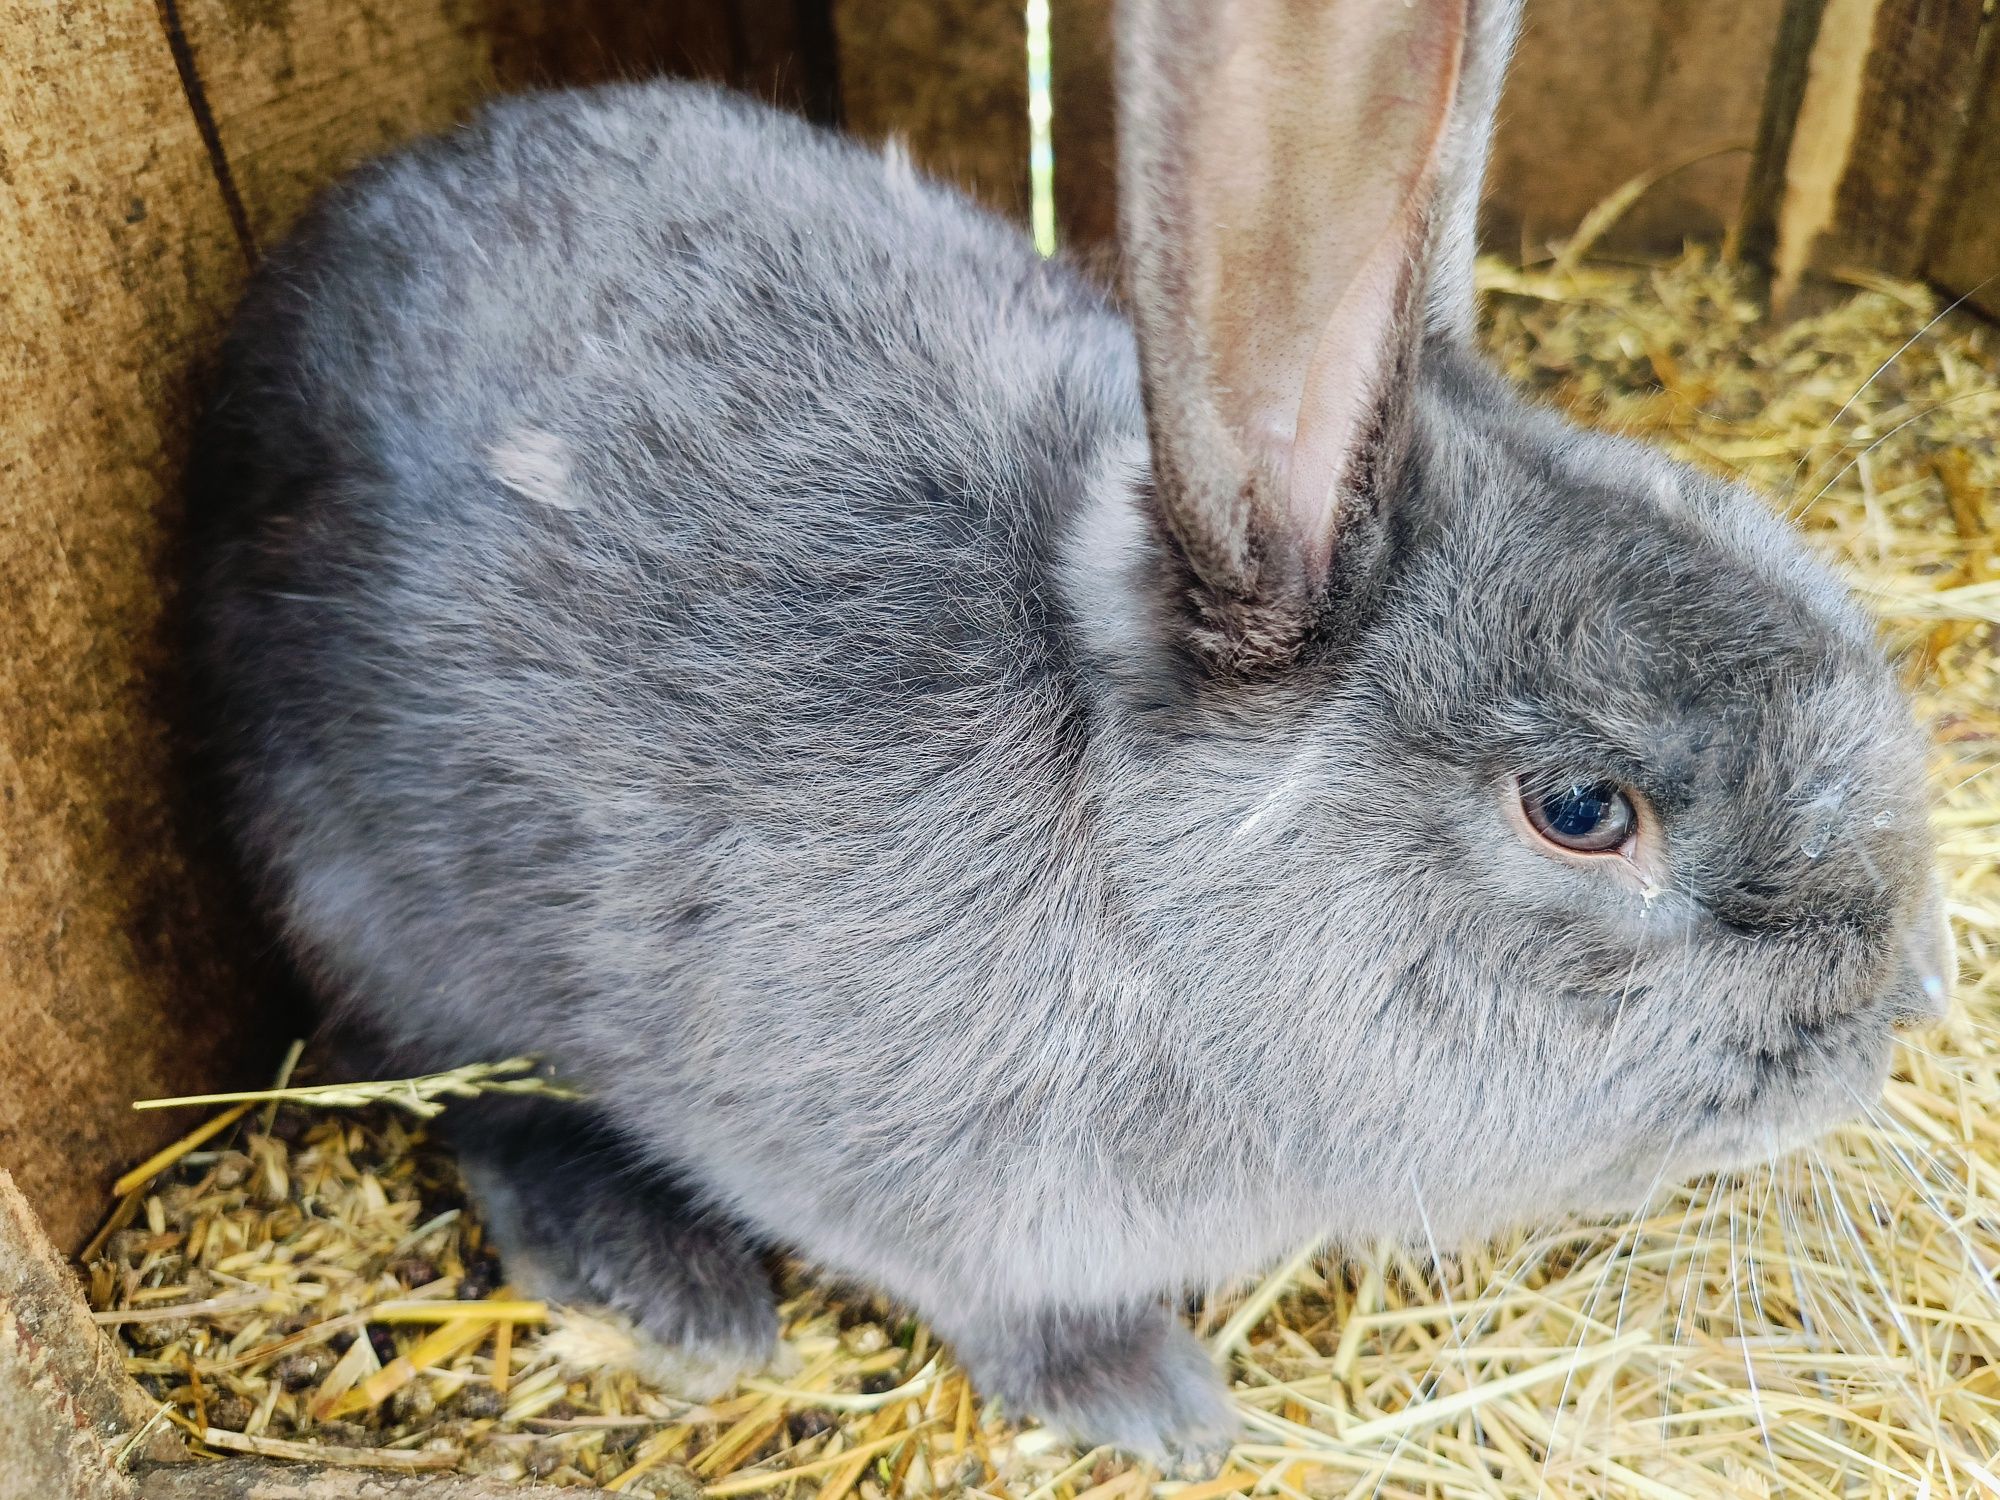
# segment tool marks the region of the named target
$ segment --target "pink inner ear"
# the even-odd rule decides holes
[[[1284,473],[1290,520],[1308,580],[1323,581],[1330,571],[1338,526],[1345,511],[1343,491],[1359,449],[1376,421],[1393,361],[1398,317],[1408,311],[1403,284],[1411,269],[1415,238],[1421,234],[1422,215],[1409,214],[1416,227],[1393,223],[1362,261],[1326,323],[1305,374],[1294,435]]]
[[[1232,0],[1217,12],[1219,54],[1208,97],[1197,111],[1188,162],[1194,223],[1189,244],[1194,316],[1207,325],[1216,408],[1243,445],[1253,480],[1267,496],[1267,517],[1292,535],[1308,579],[1326,577],[1345,508],[1343,490],[1359,446],[1376,424],[1402,342],[1415,337],[1406,281],[1421,254],[1435,161],[1456,89],[1468,0],[1317,0]]]

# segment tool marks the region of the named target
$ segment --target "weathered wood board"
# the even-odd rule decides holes
[[[170,1462],[184,1454],[170,1426],[146,1431],[153,1405],[126,1372],[118,1351],[92,1322],[76,1278],[41,1229],[7,1172],[0,1168],[0,1500],[131,1500],[131,1487],[118,1471],[120,1463]]]
[[[1111,18],[1114,0],[1053,0],[1051,24],[1051,83],[1055,186],[1060,241],[1069,253],[1109,258],[1117,233],[1115,97]]]
[[[1969,82],[1970,104],[1953,173],[1944,190],[1925,251],[1923,271],[1945,287],[1962,293],[1993,317],[2000,318],[2000,27],[1989,17],[1980,39],[1978,65]]]
[[[1632,178],[1687,162],[1652,185],[1614,228],[1611,246],[1670,252],[1690,240],[1720,241],[1735,222],[1756,139],[1765,81],[1784,0],[1528,0],[1522,36],[1504,94],[1490,167],[1484,226],[1490,243],[1503,252],[1537,255],[1572,232],[1591,209]]]
[[[833,0],[841,110],[848,129],[867,139],[900,138],[924,167],[963,186],[990,205],[1020,218],[1029,202],[1025,12],[1019,0]]]
[[[454,0],[342,0],[318,5],[282,0],[179,0],[178,13],[191,65],[255,244],[268,244],[328,178],[396,142],[450,123],[488,94],[536,86],[675,74],[732,83],[809,113],[830,111],[830,86],[809,21],[813,11],[790,0],[668,0],[640,6],[609,0],[505,0],[493,5]]]
[[[174,718],[175,480],[185,442],[193,376],[247,268],[153,8],[120,0],[0,0],[0,267],[0,404],[7,435],[0,452],[0,784],[0,986],[8,1000],[7,1044],[0,1048],[0,1156],[61,1243],[76,1244],[101,1208],[113,1169],[176,1122],[155,1116],[136,1129],[130,1099],[243,1077],[262,1028],[246,1019],[241,971],[223,956],[244,947],[244,926],[204,850],[213,843],[207,813],[169,793],[181,780]]]
[[[1775,158],[1762,163],[1747,214],[1763,228],[1752,248],[1769,254],[1778,301],[1787,301],[1807,276],[1852,268],[1931,278],[2000,313],[2000,288],[1992,279],[2000,269],[2000,149],[1994,134],[2000,115],[2000,16],[1986,0],[1787,0],[1788,21],[1773,77],[1797,79],[1797,105],[1788,136],[1769,144]]]

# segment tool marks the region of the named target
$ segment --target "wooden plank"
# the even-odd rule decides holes
[[[1753,265],[1768,266],[1775,250],[1785,190],[1786,168],[1796,136],[1799,111],[1808,86],[1810,54],[1829,0],[1787,0],[1773,46],[1761,107],[1759,124],[1740,213],[1736,245],[1738,255]]]
[[[964,186],[994,208],[1024,218],[1029,194],[1024,6],[1017,0],[835,0],[833,14],[842,111],[848,128],[867,139],[902,138],[921,167]]]
[[[285,0],[175,0],[201,96],[211,114],[255,244],[267,245],[329,178],[400,141],[445,127],[495,91],[669,74],[735,83],[769,99],[827,118],[835,107],[826,0],[667,0],[638,6],[622,0],[503,0],[472,6],[461,0],[329,0],[304,6]]]
[[[790,0],[794,19],[776,63],[749,58],[744,71],[744,86],[754,86],[761,67],[774,73],[781,81],[773,96],[821,124],[834,124],[842,118],[836,33],[833,14],[833,0]]]
[[[581,83],[668,74],[730,82],[743,38],[743,0],[650,0],[646,3],[612,0],[506,0],[484,8],[483,22],[493,54],[493,75],[487,86],[503,89]]]
[[[0,1495],[21,1500],[130,1500],[130,1488],[116,1474],[121,1451],[130,1444],[128,1459],[165,1462],[186,1456],[168,1424],[146,1432],[156,1404],[144,1395],[90,1318],[77,1280],[57,1248],[49,1242],[7,1173],[0,1169],[0,1456]]]
[[[400,1475],[313,1463],[235,1459],[223,1462],[199,1462],[149,1467],[137,1474],[136,1500],[559,1500],[576,1492],[568,1487],[456,1474]]]
[[[1989,23],[1983,30],[1971,94],[1974,103],[1960,141],[1957,160],[1924,256],[1924,272],[1950,293],[1961,295],[1996,318],[2000,318],[2000,27]]]
[[[1772,254],[1775,302],[1785,303],[1810,273],[1855,265],[1907,276],[1922,272],[1978,102],[1981,68],[1995,23],[1981,0],[1827,0],[1811,45],[1805,86],[1786,159]]]
[[[196,76],[190,92],[211,114],[256,247],[278,237],[319,187],[343,170],[403,139],[442,128],[499,85],[496,32],[480,9],[442,0],[404,0],[392,9],[354,0],[297,5],[285,0],[176,0]],[[540,17],[514,7],[521,43],[501,56],[519,70],[528,71]],[[594,36],[586,31],[571,41],[572,60],[593,57]]]
[[[730,78],[737,87],[823,123],[835,123],[839,114],[838,69],[831,0],[730,0],[721,8],[728,19],[731,50]]]
[[[9,1027],[0,1054],[0,1154],[60,1245],[77,1246],[103,1212],[115,1172],[183,1127],[179,1121],[138,1119],[126,1107],[134,1097],[260,1077],[258,1026],[243,1016],[251,985],[222,950],[244,944],[240,901],[218,873],[212,810],[175,803],[182,770],[175,720],[180,656],[174,640],[176,473],[185,446],[194,370],[245,274],[245,261],[153,7],[124,0],[0,0],[0,327],[0,421],[0,601],[0,981]]]
[[[1742,148],[1697,162],[1660,180],[1621,219],[1605,243],[1610,246],[1670,252],[1689,239],[1721,240],[1735,221],[1758,128],[1768,64],[1785,5],[1778,0],[1528,0],[1522,38],[1506,85],[1488,178],[1484,227],[1487,241],[1505,253],[1541,254],[1551,242],[1567,237],[1590,209],[1630,179],[1716,148]]]
[[[1114,0],[1051,0],[1051,60],[1052,126],[1059,241],[1064,251],[1109,274],[1114,260],[1117,228],[1116,156],[1111,15]]]

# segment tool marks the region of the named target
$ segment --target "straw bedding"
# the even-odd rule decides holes
[[[1905,660],[1936,739],[1937,823],[1961,968],[1951,1023],[1904,1046],[1888,1094],[1861,1122],[1772,1169],[1670,1189],[1631,1222],[1564,1224],[1441,1258],[1387,1246],[1356,1262],[1299,1259],[1199,1309],[1199,1326],[1229,1362],[1245,1436],[1217,1481],[1176,1486],[1107,1452],[1073,1453],[985,1408],[925,1330],[864,1296],[785,1268],[785,1366],[719,1401],[691,1407],[648,1384],[646,1353],[613,1323],[516,1296],[442,1152],[423,1138],[421,1097],[363,1107],[254,1106],[130,1189],[86,1258],[90,1295],[161,1411],[208,1452],[306,1453],[379,1468],[452,1468],[644,1495],[896,1496],[955,1491],[1051,1500],[1215,1497],[1238,1489],[1297,1496],[1953,1496],[2000,1493],[2000,968],[2000,639],[2000,339],[1911,286],[1871,281],[1816,318],[1768,327],[1736,273],[1694,252],[1665,267],[1484,267],[1493,349],[1520,378],[1587,420],[1646,435],[1764,487],[1844,560]]]

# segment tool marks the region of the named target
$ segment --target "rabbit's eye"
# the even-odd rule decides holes
[[[1606,853],[1619,850],[1633,833],[1637,819],[1632,797],[1616,783],[1607,781],[1586,784],[1570,782],[1545,791],[1523,786],[1522,809],[1535,832],[1550,843],[1564,850],[1582,853]]]

